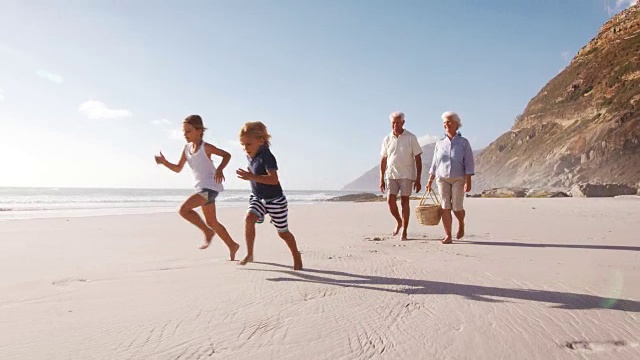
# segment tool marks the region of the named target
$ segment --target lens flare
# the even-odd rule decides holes
[[[601,301],[601,308],[612,308],[620,297],[621,296],[624,283],[624,276],[623,272],[618,270],[613,273],[609,282],[610,283],[609,296]]]

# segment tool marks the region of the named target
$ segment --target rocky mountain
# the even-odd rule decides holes
[[[640,5],[637,4],[615,16],[603,25],[596,37],[580,50],[564,70],[548,82],[528,104],[509,132],[502,135],[476,157],[476,175],[474,185],[476,191],[488,188],[510,186],[535,187],[567,187],[579,182],[610,183],[614,182],[640,187]]]

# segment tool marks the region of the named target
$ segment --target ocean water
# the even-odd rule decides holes
[[[40,218],[86,216],[169,212],[176,211],[179,206],[194,191],[189,189],[129,189],[107,188],[38,188],[16,187],[0,187],[0,220]],[[290,203],[312,204],[324,201],[333,197],[353,193],[353,191],[284,191]],[[250,190],[226,190],[221,193],[216,200],[216,205],[220,207],[233,206],[247,206]]]

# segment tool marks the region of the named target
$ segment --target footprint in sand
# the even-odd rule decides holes
[[[381,237],[375,236],[377,237],[365,237],[364,240],[367,241],[373,241],[377,242],[379,241],[383,241],[387,239],[386,237]]]
[[[576,341],[566,342],[563,346],[569,349],[579,351],[603,351],[612,350],[616,348],[626,346],[630,344],[623,340],[614,340],[610,341]]]
[[[69,285],[73,283],[85,283],[89,281],[87,279],[77,278],[67,278],[65,279],[57,280],[52,282],[52,285],[59,286],[65,286]]]

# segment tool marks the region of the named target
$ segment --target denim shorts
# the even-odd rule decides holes
[[[219,194],[217,191],[205,188],[198,192],[196,193],[208,201],[204,204],[206,205],[215,203],[215,200]]]

